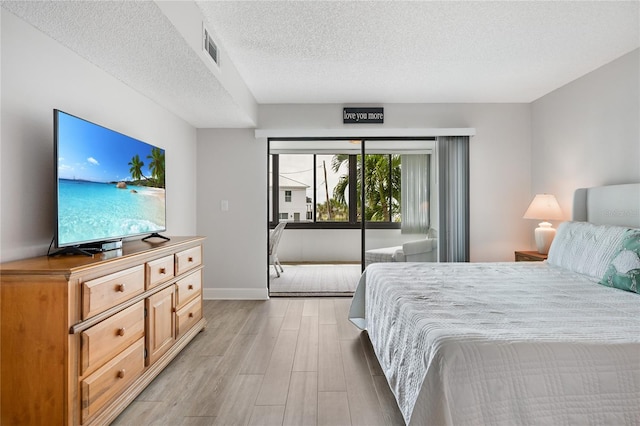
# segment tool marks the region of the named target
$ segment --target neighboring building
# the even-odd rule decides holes
[[[279,221],[291,221],[295,222],[311,220],[312,206],[306,195],[306,191],[309,186],[298,181],[279,175]]]

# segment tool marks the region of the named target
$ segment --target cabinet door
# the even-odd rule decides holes
[[[175,341],[175,285],[171,285],[165,289],[152,295],[146,299],[147,307],[147,348],[148,352],[147,361],[147,366],[153,363],[172,346]]]

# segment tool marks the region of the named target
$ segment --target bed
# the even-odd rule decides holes
[[[369,266],[362,275],[351,305],[349,319],[367,333],[406,423],[413,425],[476,425],[480,424],[529,425],[640,425],[640,296],[637,292],[640,242],[640,183],[577,190],[574,197],[573,221],[560,224],[546,262],[472,263],[380,263]]]

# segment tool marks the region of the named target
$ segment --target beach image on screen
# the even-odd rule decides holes
[[[159,148],[64,113],[59,113],[57,130],[58,149],[58,245],[62,246],[91,241],[105,240],[165,230],[165,151]]]

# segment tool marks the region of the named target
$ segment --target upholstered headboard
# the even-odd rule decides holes
[[[604,224],[640,228],[640,183],[626,184],[577,189],[574,194],[572,220],[589,222],[599,225]]]

